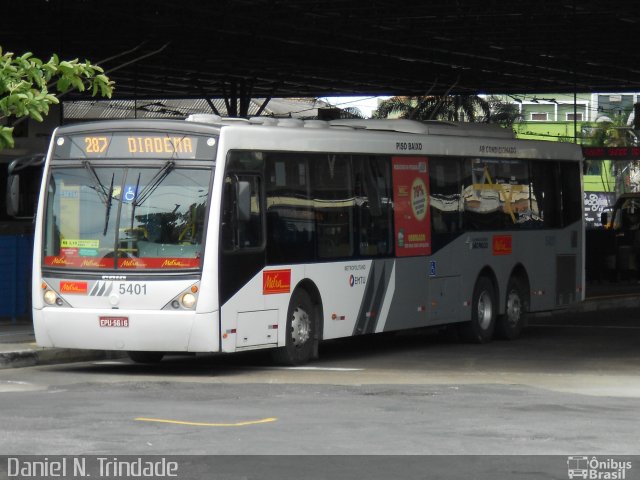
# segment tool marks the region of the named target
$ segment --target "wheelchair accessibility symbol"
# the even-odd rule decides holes
[[[124,191],[123,199],[123,203],[132,203],[135,199],[137,195],[136,186],[134,185],[126,185]]]

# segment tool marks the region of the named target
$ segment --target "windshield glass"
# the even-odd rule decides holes
[[[48,184],[44,240],[44,262],[46,266],[77,269],[193,269],[201,266],[205,214],[207,209],[211,169],[179,168],[171,160],[161,166],[118,168],[99,166],[84,162],[83,166],[53,169]]]

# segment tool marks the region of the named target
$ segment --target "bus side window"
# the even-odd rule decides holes
[[[503,187],[496,182],[499,164],[497,159],[474,158],[463,161],[463,187],[462,191],[464,208],[463,213],[464,228],[470,230],[500,230],[504,228],[505,222],[505,216],[501,202],[501,192]]]
[[[430,158],[429,163],[430,185],[430,199],[432,230],[434,247],[439,249],[441,241],[445,243],[461,230],[461,190],[459,180],[461,175],[460,168],[460,161],[455,158]]]
[[[536,228],[557,228],[561,226],[561,221],[560,214],[561,210],[560,201],[560,183],[559,179],[560,175],[558,162],[542,161],[533,160],[530,164],[531,170],[531,188],[533,217]]]
[[[321,156],[310,166],[312,170],[313,198],[315,209],[318,257],[323,259],[342,258],[351,257],[354,253],[354,209],[355,201],[353,191],[351,173],[351,156],[333,154]]]
[[[391,203],[392,193],[390,166],[390,158],[381,156],[371,156],[369,157],[354,157],[355,185],[356,204],[358,213],[358,234],[359,254],[364,257],[373,256],[383,256],[393,254],[393,227],[392,223],[393,211]]]
[[[580,178],[580,169],[577,164],[566,162],[560,162],[560,178],[562,197],[562,220],[563,226],[567,226],[580,220],[584,214],[583,198],[580,189],[581,182]]]
[[[310,189],[309,167],[308,163],[317,157],[308,154],[274,153],[266,156],[266,171],[265,180],[266,184],[267,232],[267,257],[270,264],[306,262],[315,261],[316,239],[315,217]]]

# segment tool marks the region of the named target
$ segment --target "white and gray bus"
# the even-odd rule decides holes
[[[497,337],[515,339],[525,324],[525,313],[563,308],[584,298],[582,194],[579,147],[570,144],[516,140],[510,132],[497,127],[403,120],[298,121],[259,118],[243,120],[209,116],[204,121],[124,120],[66,126],[55,130],[47,157],[37,214],[33,268],[33,315],[37,344],[44,346],[127,351],[134,361],[159,361],[166,352],[232,352],[270,348],[279,362],[297,365],[315,357],[321,340],[437,325],[458,324],[464,337],[482,343]]]

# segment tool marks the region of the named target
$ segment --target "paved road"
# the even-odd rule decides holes
[[[640,394],[640,316],[628,309],[587,315],[537,318],[519,341],[474,345],[459,343],[452,333],[414,332],[330,342],[322,346],[321,360],[303,368],[278,368],[268,365],[268,357],[261,353],[230,356],[173,357],[156,366],[139,366],[124,360],[0,370],[0,450],[15,454],[341,454],[562,454],[637,454],[640,425],[637,410]]]

